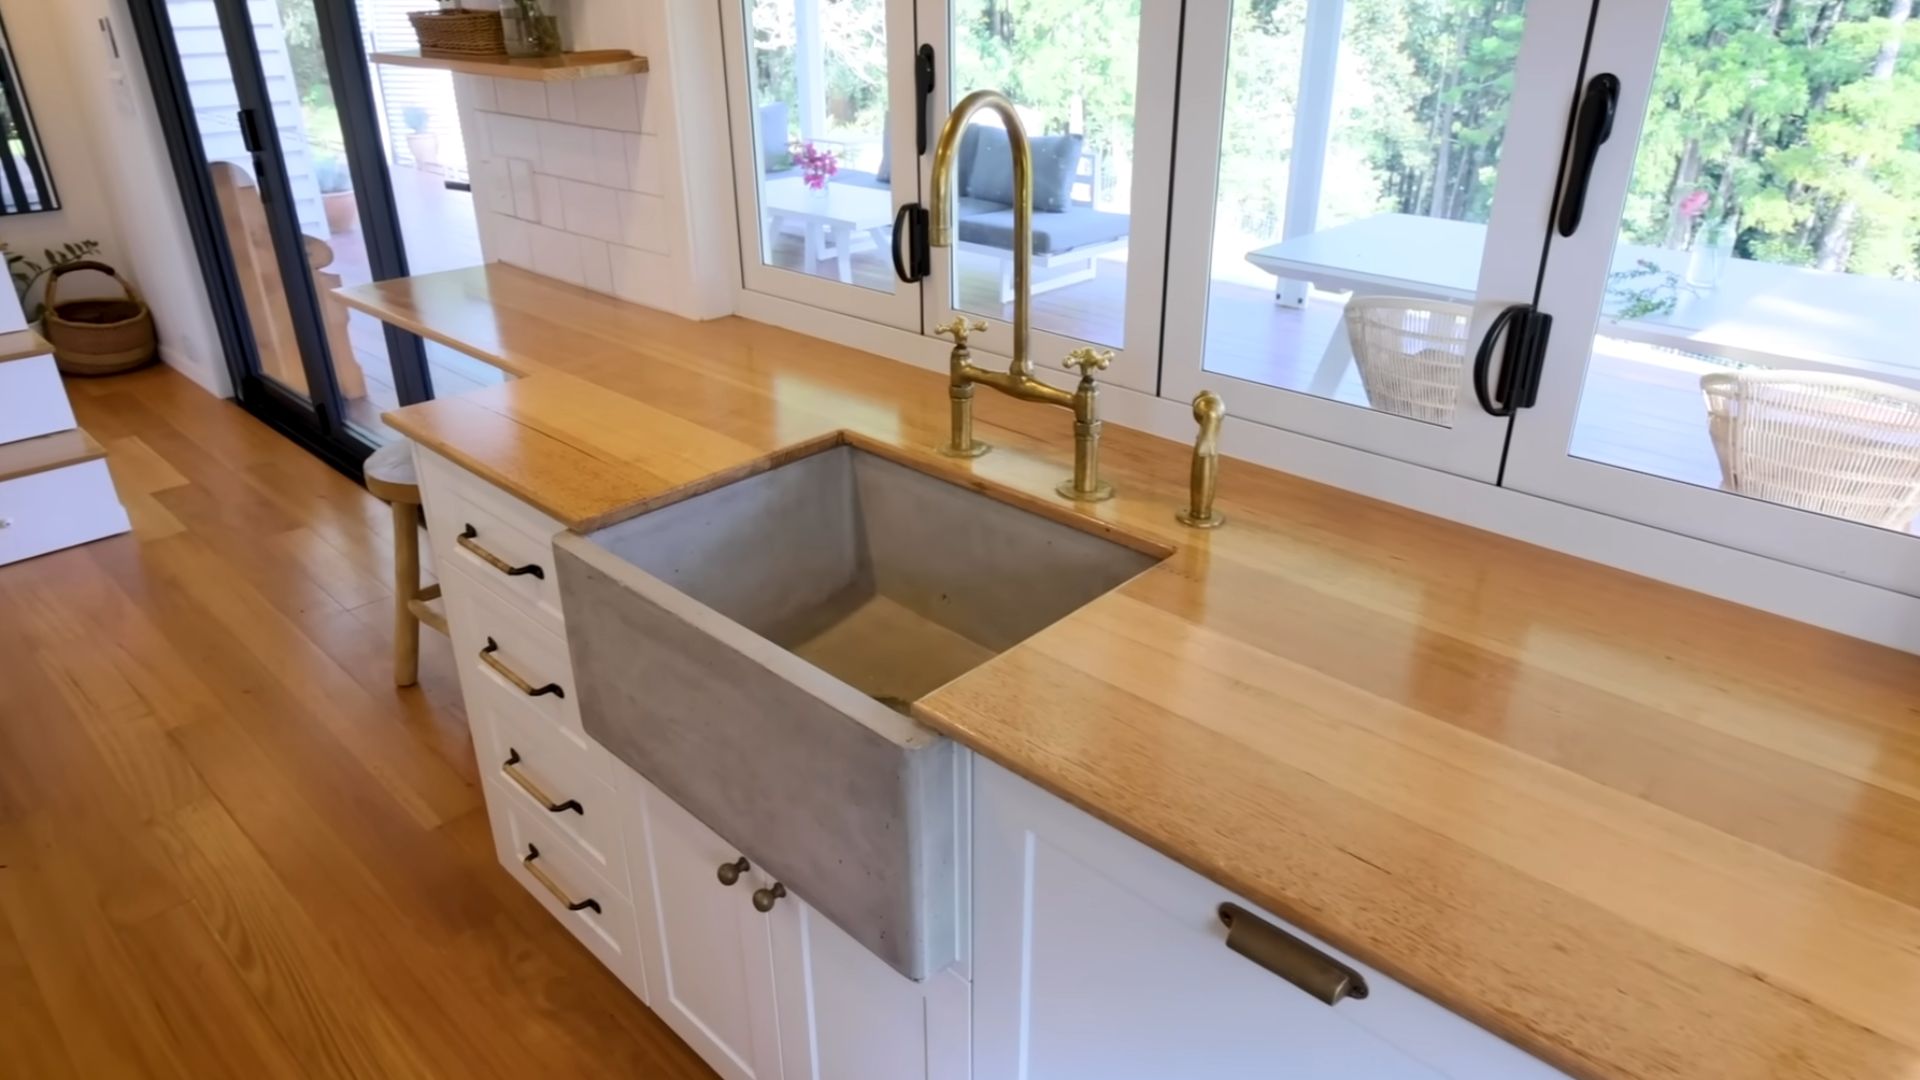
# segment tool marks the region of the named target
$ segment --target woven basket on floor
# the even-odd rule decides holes
[[[43,334],[53,348],[58,370],[69,375],[93,376],[114,374],[142,366],[155,358],[157,351],[157,338],[151,311],[130,284],[119,278],[111,265],[83,259],[53,268],[47,280]],[[85,270],[100,272],[114,279],[125,292],[125,298],[92,298],[62,301],[57,297],[58,283],[65,274]]]
[[[422,55],[453,56],[505,56],[506,51],[502,21],[497,10],[478,10],[455,7],[449,9],[409,12],[408,17],[416,34]]]

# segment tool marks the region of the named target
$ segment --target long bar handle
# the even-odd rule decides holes
[[[543,580],[545,576],[543,568],[537,564],[513,565],[477,543],[478,533],[477,527],[467,522],[462,532],[456,539],[457,544],[496,570],[507,576],[518,576],[527,575]]]
[[[584,807],[576,800],[556,801],[540,786],[516,767],[523,761],[516,748],[509,747],[509,757],[501,766],[502,772],[530,797],[550,813],[560,813],[570,810],[584,817]]]
[[[1330,1006],[1348,998],[1363,999],[1369,994],[1363,975],[1235,903],[1220,904],[1217,916],[1228,929],[1226,943],[1229,948]]]
[[[551,695],[565,699],[565,691],[559,684],[550,682],[540,687],[534,686],[494,656],[500,648],[494,638],[488,636],[485,646],[480,650],[479,657],[488,667],[527,696],[532,697]]]
[[[527,853],[522,859],[523,868],[530,874],[560,903],[570,911],[591,910],[597,914],[603,914],[601,906],[593,897],[576,901],[536,863],[540,856],[540,852],[534,844],[528,843]]]

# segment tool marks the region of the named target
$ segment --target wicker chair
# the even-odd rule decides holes
[[[1862,377],[1802,371],[1741,371],[1707,374],[1700,379],[1709,418],[1709,432],[1722,470],[1724,490],[1792,507],[1897,530],[1906,530],[1920,511],[1920,391]]]
[[[1371,407],[1385,412],[1437,424],[1451,425],[1463,368],[1467,364],[1471,310],[1470,306],[1413,297],[1355,297],[1346,306],[1344,316],[1350,342]]]

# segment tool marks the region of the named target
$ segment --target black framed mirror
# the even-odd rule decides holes
[[[0,138],[4,139],[5,152],[0,154],[0,215],[13,215],[58,209],[60,205],[44,152],[28,106],[25,92],[4,25],[0,22]]]

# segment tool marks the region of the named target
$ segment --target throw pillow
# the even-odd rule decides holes
[[[1083,136],[1072,134],[1032,138],[1034,209],[1045,212],[1062,212],[1069,208],[1072,189],[1083,146]],[[1014,181],[1009,137],[1002,128],[979,128],[977,145],[967,177],[966,194],[974,198],[1010,205],[1014,202]]]

